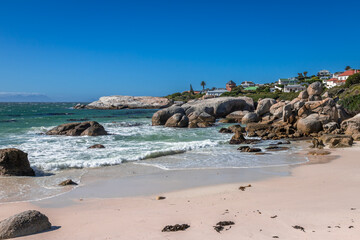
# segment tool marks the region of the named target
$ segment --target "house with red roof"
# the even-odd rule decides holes
[[[326,81],[326,86],[329,88],[336,87],[334,86],[339,86],[345,84],[345,83],[349,76],[353,75],[357,73],[360,73],[360,70],[358,69],[350,69],[346,71],[339,74],[334,74],[332,78]]]

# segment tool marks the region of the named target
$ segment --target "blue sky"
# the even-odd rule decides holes
[[[82,101],[92,100],[104,95],[143,95],[162,96],[175,92],[188,90],[190,82],[196,90],[201,88],[200,82],[205,81],[208,87],[223,87],[229,79],[239,83],[245,80],[251,80],[259,83],[272,82],[278,78],[294,76],[299,72],[308,71],[311,75],[324,68],[333,71],[341,70],[347,65],[360,69],[360,52],[359,43],[360,37],[358,11],[360,7],[359,1],[250,1],[214,1],[210,0],[198,1],[84,1],[54,0],[50,1],[2,0],[0,4],[0,92],[24,92],[45,94],[55,100]]]

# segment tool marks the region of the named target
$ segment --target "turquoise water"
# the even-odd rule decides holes
[[[165,128],[161,126],[151,126],[151,117],[156,110],[101,110],[73,109],[74,103],[0,103],[0,148],[6,148],[11,147],[18,148],[28,153],[31,165],[38,173],[51,172],[72,168],[86,168],[120,164],[131,161],[142,164],[155,166],[165,170],[172,169],[226,168],[240,167],[244,168],[285,165],[300,163],[306,160],[286,151],[260,155],[242,153],[236,150],[238,146],[227,144],[232,134],[221,134],[217,131],[224,125],[218,124],[214,127],[203,129],[185,129]],[[94,137],[84,136],[79,137],[61,136],[48,136],[43,133],[59,124],[88,120],[99,121],[111,135]],[[94,144],[103,144],[106,149],[87,149]],[[257,146],[264,149],[272,141],[266,141],[258,144]],[[289,151],[294,152],[299,151],[294,145]]]

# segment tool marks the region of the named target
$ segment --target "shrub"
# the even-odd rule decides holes
[[[360,95],[353,95],[342,99],[339,103],[349,112],[353,114],[356,114],[360,112]]]
[[[347,80],[346,79],[345,87],[347,87],[347,88],[355,84],[359,84],[360,82],[360,73],[356,73],[356,74],[349,76]]]

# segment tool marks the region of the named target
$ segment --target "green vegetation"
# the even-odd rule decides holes
[[[257,90],[252,91],[248,91],[245,89],[240,88],[242,87],[237,87],[235,88],[230,92],[223,93],[221,96],[230,96],[235,97],[240,96],[244,96],[252,98],[254,101],[258,101],[258,99],[271,98],[283,100],[291,100],[297,97],[299,93],[300,92],[296,92],[286,93],[278,91],[274,92],[270,92],[270,87],[268,86],[262,86],[255,89]]]
[[[335,99],[341,99],[338,103],[342,105],[350,114],[356,114],[360,112],[360,84],[355,84],[357,85],[353,85],[348,88],[344,87],[346,86],[340,86],[334,87],[328,90],[329,96]]]
[[[356,73],[356,74],[349,76],[347,80],[346,79],[345,87],[347,87],[347,88],[351,86],[356,84],[360,84],[360,73]]]
[[[203,94],[196,94],[188,92],[184,92],[182,93],[179,92],[166,96],[165,97],[171,100],[176,101],[181,101],[186,102],[192,99],[196,99],[200,98],[205,95]]]

